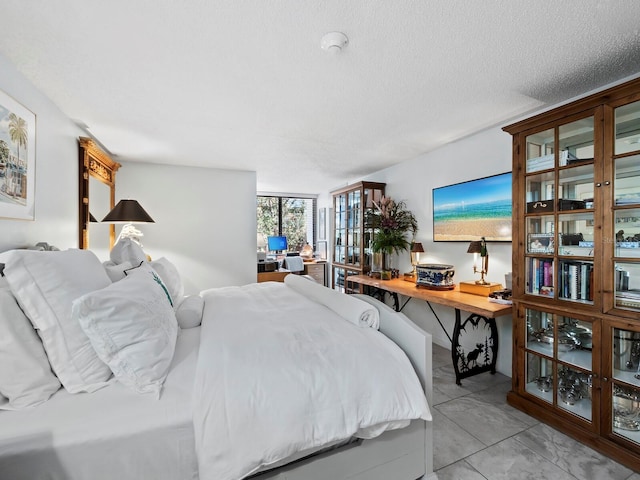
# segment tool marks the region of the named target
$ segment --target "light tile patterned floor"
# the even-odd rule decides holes
[[[456,386],[450,351],[434,344],[433,362],[434,394],[432,413],[434,418],[434,467],[440,480],[597,480],[640,480],[640,475],[506,404],[506,395],[511,385],[511,379],[501,374],[492,375],[487,373],[462,380],[462,386]]]

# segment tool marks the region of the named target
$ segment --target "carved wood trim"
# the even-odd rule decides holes
[[[115,176],[121,164],[111,159],[111,157],[100,148],[94,140],[86,137],[79,137],[79,247],[85,249],[89,247],[89,220],[90,216],[89,209],[89,178],[92,176],[110,188],[110,208],[115,207]],[[115,240],[115,225],[110,225],[110,247],[112,247]]]

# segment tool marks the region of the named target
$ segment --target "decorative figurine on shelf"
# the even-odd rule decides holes
[[[378,204],[374,202],[375,208],[366,220],[367,224],[376,229],[372,247],[373,253],[382,253],[385,258],[385,264],[382,268],[381,279],[391,279],[395,270],[395,277],[399,276],[398,270],[390,267],[389,263],[393,254],[408,250],[417,232],[418,228],[416,219],[412,212],[406,209],[405,201],[396,202],[390,197],[383,196]],[[409,231],[411,235],[411,242],[406,238]]]

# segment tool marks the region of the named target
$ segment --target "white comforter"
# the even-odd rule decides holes
[[[266,465],[273,464],[297,452],[309,450],[355,436],[366,438],[378,435],[384,430],[406,425],[406,420],[419,418],[431,420],[429,408],[418,380],[405,354],[391,341],[374,329],[359,327],[345,320],[326,307],[307,299],[282,283],[264,283],[240,287],[227,287],[203,292],[205,303],[199,356],[194,387],[194,421],[195,439],[201,480],[241,479]]]

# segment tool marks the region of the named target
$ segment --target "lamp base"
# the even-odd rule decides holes
[[[411,282],[415,283],[417,276],[415,271],[411,272],[404,273],[403,277],[405,281]]]
[[[489,283],[485,285],[479,284],[473,281],[469,282],[460,282],[459,287],[460,292],[469,293],[482,296],[488,297],[491,292],[497,291],[503,289],[502,285],[498,283]]]

